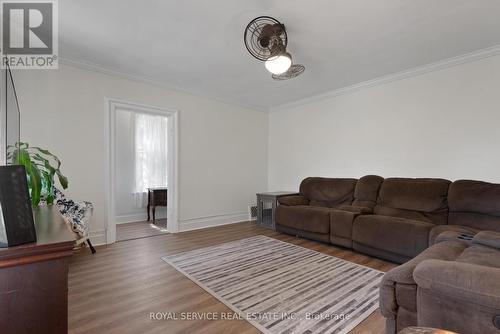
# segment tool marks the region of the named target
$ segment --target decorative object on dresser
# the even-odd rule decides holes
[[[72,256],[75,240],[74,235],[67,226],[55,206],[36,207],[33,212],[37,238],[37,242],[18,246],[0,249],[0,333],[5,334],[26,334],[30,333],[47,334],[66,334],[68,330],[68,259]]]
[[[78,236],[76,243],[78,245],[83,244],[87,244],[93,255],[96,251],[91,242],[89,236],[89,221],[93,212],[93,204],[86,201],[76,202],[66,197],[59,189],[55,188],[54,191],[56,205],[67,224],[71,227],[72,231]]]
[[[6,247],[15,246],[36,241],[36,233],[34,225],[30,198],[28,189],[26,171],[24,166],[0,166],[0,247]]]
[[[148,196],[147,215],[147,219],[149,222],[150,218],[150,210],[152,207],[153,219],[153,223],[155,220],[155,216],[156,206],[167,206],[168,190],[168,188],[164,187],[151,187],[153,188],[148,188]]]
[[[271,192],[257,193],[257,223],[262,226],[270,228],[275,229],[275,212],[278,202],[278,198],[284,196],[288,196],[298,194],[294,192],[279,191],[277,192]]]

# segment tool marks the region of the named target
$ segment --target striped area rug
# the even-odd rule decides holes
[[[222,302],[261,331],[274,334],[283,333],[347,333],[378,308],[378,286],[384,273],[305,248],[264,236],[253,237],[161,258]]]

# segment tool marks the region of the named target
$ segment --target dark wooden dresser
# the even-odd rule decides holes
[[[157,187],[155,188],[148,188],[148,193],[147,216],[147,220],[150,221],[150,209],[152,206],[153,220],[153,224],[155,220],[155,216],[156,206],[167,206],[168,202],[168,189],[165,187]]]
[[[72,255],[75,242],[75,237],[60,215],[56,207],[43,207],[34,209],[34,217],[38,242],[9,248],[0,248],[0,334],[32,334],[45,333],[49,334],[68,333],[68,260]]]

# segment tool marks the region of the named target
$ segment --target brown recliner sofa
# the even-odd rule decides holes
[[[447,225],[440,225],[433,228],[430,233],[429,240],[430,247],[408,262],[390,271],[384,276],[380,290],[380,305],[382,314],[386,317],[386,332],[392,334],[406,327],[416,325],[442,328],[462,333],[500,333],[500,232],[500,185],[476,181],[462,180],[451,183],[448,193],[449,212]]]

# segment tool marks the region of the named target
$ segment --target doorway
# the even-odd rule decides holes
[[[108,158],[107,171],[107,226],[106,235],[108,244],[121,241],[177,232],[177,111],[169,109],[132,103],[107,98],[106,103],[107,137]]]

